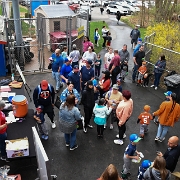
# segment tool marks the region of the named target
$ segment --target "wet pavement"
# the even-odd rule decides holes
[[[139,124],[136,123],[138,116],[143,110],[144,105],[147,104],[151,106],[151,112],[157,110],[160,104],[164,99],[163,90],[159,89],[156,91],[150,87],[146,88],[137,86],[131,82],[131,70],[133,66],[132,58],[131,56],[129,64],[129,74],[122,86],[123,88],[131,91],[134,104],[134,108],[133,113],[127,124],[126,137],[122,146],[114,144],[113,140],[118,132],[117,126],[114,122],[114,130],[109,129],[109,121],[108,126],[104,133],[104,139],[97,139],[96,128],[92,118],[91,121],[94,127],[93,129],[88,129],[88,133],[84,134],[81,130],[77,132],[77,143],[79,147],[75,150],[71,151],[65,146],[64,135],[60,132],[58,122],[58,109],[55,107],[55,120],[57,124],[56,129],[51,129],[51,125],[49,120],[46,116],[46,120],[49,130],[49,137],[48,141],[42,141],[51,165],[51,174],[58,175],[57,180],[79,180],[83,179],[88,180],[97,179],[111,162],[117,167],[119,173],[121,172],[123,164],[123,153],[129,142],[128,136],[133,133],[139,134]],[[168,138],[173,135],[179,135],[179,131],[180,125],[178,121],[173,129],[171,127],[164,142],[155,143],[154,139],[157,131],[157,126],[152,121],[149,126],[149,131],[143,140],[141,140],[137,146],[137,150],[143,153],[145,157],[144,159],[148,159],[152,161],[155,159],[157,150],[164,152],[166,151]],[[97,10],[93,9],[93,13],[97,12],[97,15],[92,16],[93,20],[102,18],[104,17],[109,26],[113,37],[112,46],[115,49],[120,49],[124,44],[128,44],[128,51],[132,54],[129,35],[131,29],[123,23],[117,24],[116,20],[114,15],[108,15],[104,13],[105,15],[100,17],[100,12],[98,7]],[[7,164],[11,166],[11,173],[20,173],[23,180],[33,180],[37,177],[36,168],[36,161],[35,159],[31,161],[27,160],[26,161],[5,163],[0,160],[0,165]],[[46,79],[53,85],[55,84],[51,77],[51,73],[45,73],[43,74],[29,75],[25,76],[26,80],[30,86],[32,90],[38,85],[41,80]],[[137,173],[139,164],[132,163],[131,175],[131,179],[135,180]],[[33,103],[29,101],[29,108],[34,109]],[[105,48],[101,52],[102,56],[106,53]],[[177,164],[176,170],[180,169],[180,163]],[[30,92],[31,98],[32,96],[32,92]],[[83,115],[83,110],[80,111]]]

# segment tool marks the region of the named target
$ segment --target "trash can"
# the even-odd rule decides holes
[[[164,83],[167,87],[167,91],[171,91],[175,93],[176,93],[177,97],[178,103],[180,103],[180,75],[178,74],[175,74],[168,76],[164,78]]]

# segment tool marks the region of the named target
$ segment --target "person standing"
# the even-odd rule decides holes
[[[94,47],[90,46],[88,47],[88,51],[87,51],[83,54],[82,59],[88,61],[86,60],[91,60],[93,65],[94,65],[95,62],[97,58],[97,56],[95,52],[93,52],[93,48]]]
[[[67,83],[68,81],[68,74],[72,71],[71,62],[67,57],[65,60],[65,62],[62,67],[60,73],[62,80],[62,82]]]
[[[92,128],[94,127],[90,124],[91,116],[92,118],[93,109],[95,104],[94,97],[94,88],[93,83],[90,79],[88,82],[87,80],[86,87],[83,92],[82,95],[81,103],[82,103],[84,107],[85,119],[85,124],[83,129],[84,133],[87,133],[87,127]]]
[[[175,170],[180,154],[180,145],[178,144],[179,142],[179,138],[177,136],[173,136],[169,138],[168,142],[167,146],[168,144],[168,148],[164,154],[164,155],[160,152],[157,153],[157,155],[163,157],[165,159],[166,163],[166,169],[167,169],[172,172]]]
[[[76,65],[72,68],[74,69],[68,74],[68,82],[72,82],[74,84],[74,88],[78,91],[79,94],[81,91],[81,75],[79,71],[79,67],[80,66]]]
[[[119,23],[119,21],[121,17],[121,15],[119,11],[118,10],[116,15],[117,23],[118,25]]]
[[[76,107],[75,106],[75,96],[73,95],[68,95],[66,100],[64,104],[63,102],[60,107],[59,115],[60,131],[64,133],[65,140],[66,144],[66,147],[69,147],[70,145],[70,149],[71,151],[76,149],[78,146],[76,142],[77,124],[77,120],[83,119],[78,108]]]
[[[62,82],[60,80],[60,72],[61,68],[63,65],[64,61],[60,53],[61,53],[60,50],[61,49],[57,49],[56,48],[55,53],[53,53],[51,57],[52,69],[52,76],[56,83],[56,88],[55,93],[58,93],[59,92],[59,88],[63,86]]]
[[[145,56],[144,47],[144,45],[141,45],[138,52],[135,54],[133,58],[134,64],[133,72],[132,77],[132,82],[135,83],[135,77],[136,79],[137,72],[140,66],[142,66],[142,60]]]
[[[99,45],[98,42],[100,38],[100,36],[98,32],[98,28],[95,28],[94,36],[95,44],[98,48]]]
[[[90,46],[94,48],[93,43],[90,41],[88,36],[84,36],[83,47],[83,55],[87,50],[88,52],[88,47]]]
[[[47,80],[42,80],[40,84],[40,85],[37,86],[34,90],[33,94],[33,98],[34,104],[36,108],[40,105],[42,105],[44,107],[43,112],[43,114],[47,114],[51,121],[53,130],[55,127],[56,129],[56,125],[54,121],[54,99],[55,95],[54,88],[53,86],[49,84]]]
[[[102,29],[102,36],[104,41],[103,42],[102,48],[105,48],[106,44],[107,37],[109,30],[105,27],[107,26],[103,26]]]
[[[73,44],[72,49],[73,51],[70,52],[69,57],[72,61],[72,67],[76,66],[74,65],[79,65],[79,61],[80,55],[79,49],[78,51],[77,48],[76,44]]]
[[[3,110],[5,106],[5,102],[1,100],[0,101],[0,146],[1,156],[1,160],[7,161],[6,146],[5,140],[7,139],[7,134],[6,130],[7,132],[7,127],[8,123],[7,123],[5,118],[6,118],[4,113],[1,111]]]
[[[160,58],[156,63],[154,67],[154,74],[155,78],[153,86],[152,84],[151,87],[154,87],[156,91],[159,85],[160,79],[166,67],[166,62],[165,55],[161,55]]]
[[[124,61],[128,62],[130,57],[129,51],[127,50],[127,46],[128,45],[124,44],[122,49],[118,51],[119,56],[120,56],[121,63],[122,65]]]
[[[117,123],[119,131],[119,134],[115,136],[119,139],[118,140],[114,140],[115,145],[116,144],[123,145],[124,141],[123,143],[123,138],[127,137],[126,136],[125,134],[126,130],[126,124],[130,117],[133,111],[133,100],[131,99],[131,95],[130,91],[126,90],[123,90],[122,92],[123,98],[122,102],[121,100],[117,107],[116,112],[117,119]]]
[[[108,50],[109,51],[105,54],[104,59],[105,69],[108,70],[109,69],[109,65],[113,57],[114,57],[113,48],[109,47]]]
[[[111,45],[112,37],[110,32],[109,31],[106,39],[107,43],[106,44],[106,50],[108,50]]]
[[[102,7],[100,7],[101,16],[102,15],[103,15],[104,8]]]
[[[138,26],[137,24],[133,30],[132,30],[130,34],[132,47],[134,49],[137,43],[138,38],[140,38],[140,31],[138,30]]]
[[[98,77],[100,76],[101,64],[102,64],[101,55],[99,54],[98,53],[97,58],[95,62],[95,76]]]
[[[177,122],[180,116],[180,106],[177,102],[176,104],[177,95],[174,93],[172,93],[170,97],[169,96],[170,101],[166,101],[162,102],[158,110],[153,113],[153,116],[158,116],[159,118],[159,124],[157,134],[155,140],[156,141],[163,142],[165,139],[165,137],[170,127],[173,127],[175,122]]]
[[[81,87],[83,91],[85,86],[85,85],[87,81],[95,79],[94,78],[94,69],[90,66],[92,65],[92,61],[91,60],[87,60],[89,61],[86,61],[86,66],[83,66],[80,71],[81,73]]]
[[[118,50],[114,50],[114,56],[111,61],[109,66],[109,70],[112,76],[111,75],[112,85],[116,84],[117,76],[120,72],[120,57],[118,53]]]

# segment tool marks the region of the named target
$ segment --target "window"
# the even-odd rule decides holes
[[[54,32],[60,31],[60,21],[54,21]]]

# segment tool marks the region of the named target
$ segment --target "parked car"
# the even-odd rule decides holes
[[[128,11],[121,6],[113,4],[109,4],[107,7],[106,11],[108,14],[113,13],[115,14],[119,11],[122,16],[124,16],[128,14]]]
[[[91,6],[87,5],[81,5],[78,11],[78,13],[82,15],[87,16],[87,12],[89,11],[89,21],[91,21],[91,13],[92,11]]]
[[[80,3],[80,5],[87,5],[92,7],[96,7],[100,6],[100,3],[99,5],[98,0],[82,0]]]

